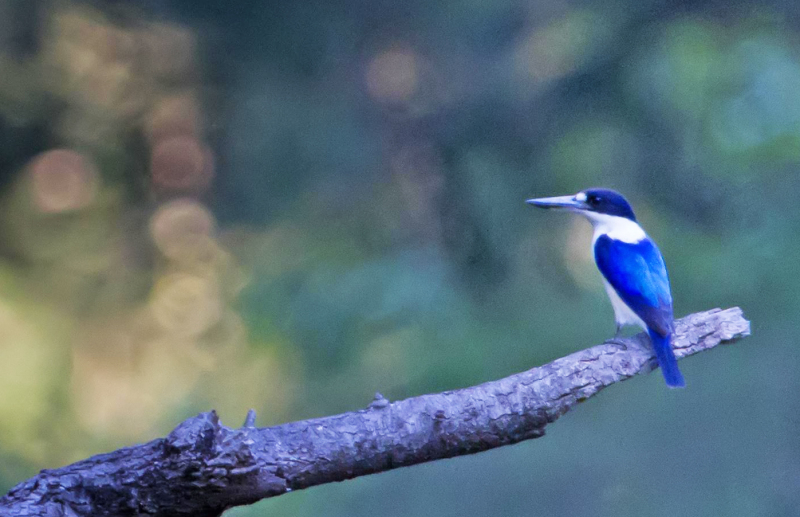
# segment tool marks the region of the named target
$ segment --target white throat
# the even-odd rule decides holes
[[[587,211],[580,211],[580,214],[587,218],[592,224],[594,229],[593,244],[601,235],[607,235],[612,239],[628,243],[637,243],[648,237],[639,224],[629,219],[623,217]]]

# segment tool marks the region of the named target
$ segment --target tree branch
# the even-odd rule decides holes
[[[380,395],[364,410],[266,428],[254,428],[254,415],[249,414],[244,427],[235,430],[222,425],[213,410],[183,422],[165,438],[93,457],[56,470],[46,470],[15,487],[0,500],[0,516],[219,516],[225,509],[296,490],[443,458],[464,455],[543,436],[546,425],[608,385],[651,370],[656,366],[644,333],[631,338],[586,349],[531,370],[482,385],[389,403]],[[696,313],[677,321],[674,344],[679,359],[749,335],[750,327],[739,308]]]

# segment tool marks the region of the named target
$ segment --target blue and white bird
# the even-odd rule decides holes
[[[631,207],[624,197],[613,190],[601,189],[588,189],[571,196],[542,198],[526,200],[529,204],[544,208],[557,208],[575,212],[587,218],[593,226],[593,248],[595,261],[604,278],[605,287],[614,310],[618,336],[624,325],[637,325],[649,334],[656,357],[667,385],[671,387],[684,387],[685,382],[677,363],[671,344],[673,329],[673,313],[669,279],[663,258],[655,243],[650,239],[638,223]]]

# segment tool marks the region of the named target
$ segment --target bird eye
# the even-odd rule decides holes
[[[587,197],[587,203],[593,206],[594,206],[598,205],[601,200],[599,196],[593,194],[588,196]]]

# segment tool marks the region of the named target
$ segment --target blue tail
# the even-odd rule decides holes
[[[649,330],[652,345],[659,365],[662,371],[666,383],[670,388],[685,387],[685,382],[683,376],[678,367],[677,361],[672,348],[670,336],[664,337],[653,331]]]

